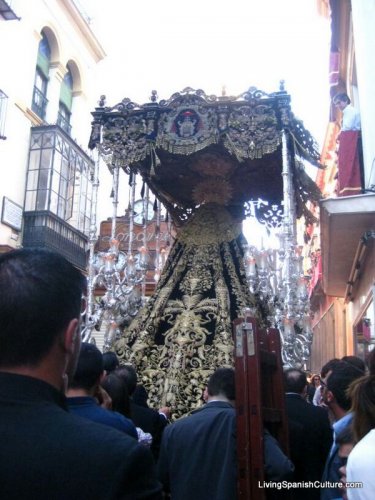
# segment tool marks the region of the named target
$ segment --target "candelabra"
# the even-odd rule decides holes
[[[93,331],[100,329],[103,322],[105,326],[104,343],[104,350],[110,349],[114,341],[120,334],[120,328],[134,317],[143,303],[144,294],[142,292],[148,265],[148,255],[146,246],[142,246],[135,254],[132,249],[133,237],[133,216],[129,220],[129,243],[127,252],[119,251],[119,242],[116,238],[116,227],[120,165],[114,161],[111,166],[113,185],[113,208],[110,243],[107,251],[95,252],[95,246],[98,240],[96,222],[97,194],[99,183],[98,178],[100,157],[99,153],[95,164],[93,186],[93,193],[91,209],[91,220],[89,240],[88,291],[87,305],[84,315],[84,323],[81,337],[85,341],[94,341]],[[134,192],[135,182],[132,184],[132,204],[134,204]],[[99,292],[97,298],[95,292]]]
[[[284,131],[282,140],[283,156],[283,217],[277,233],[279,242],[278,249],[259,249],[254,246],[246,246],[244,258],[246,273],[250,289],[254,293],[258,293],[261,299],[268,304],[270,313],[268,318],[271,325],[279,329],[282,342],[282,357],[284,365],[302,367],[309,357],[312,340],[312,332],[308,293],[307,289],[308,277],[304,275],[302,249],[297,243],[292,176],[286,142],[286,136]]]

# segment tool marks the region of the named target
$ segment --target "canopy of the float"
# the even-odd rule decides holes
[[[246,214],[247,202],[260,199],[267,203],[266,207],[280,206],[283,196],[282,163],[282,134],[286,133],[295,197],[295,213],[297,217],[304,215],[308,223],[312,217],[306,206],[307,200],[316,201],[320,198],[320,193],[315,184],[305,172],[303,160],[319,167],[319,152],[313,138],[291,111],[291,98],[283,88],[277,92],[269,94],[252,87],[247,91],[236,97],[207,95],[201,90],[186,89],[158,102],[155,90],[149,103],[139,105],[126,98],[113,107],[106,107],[104,97],[94,111],[90,148],[98,147],[109,166],[118,164],[129,174],[140,174],[151,190],[164,205],[170,214],[176,226],[181,226],[202,204],[217,203],[225,206],[241,218]],[[265,204],[257,204],[257,217],[261,219]]]
[[[134,319],[115,340],[113,346],[122,362],[134,364],[142,382],[148,391],[149,401],[155,408],[168,404],[172,407],[174,416],[180,416],[199,406],[208,375],[218,366],[234,366],[233,320],[249,309],[261,327],[275,326],[279,328],[283,342],[283,360],[289,365],[308,356],[311,333],[304,325],[308,314],[305,297],[302,301],[300,257],[296,252],[296,218],[304,215],[307,222],[313,220],[306,203],[320,199],[320,192],[303,167],[306,160],[319,168],[319,154],[313,138],[291,111],[291,98],[283,88],[271,94],[252,88],[238,96],[208,96],[202,91],[188,88],[158,103],[155,91],[149,103],[138,105],[127,99],[112,107],[106,107],[104,97],[93,113],[93,124],[90,147],[97,149],[117,180],[121,167],[130,177],[130,184],[134,187],[134,177],[140,175],[149,188],[166,208],[179,230],[153,294]],[[256,215],[262,223],[267,219],[271,207],[279,207],[271,212],[278,215],[282,247],[278,250],[282,263],[276,288],[264,291],[261,284],[270,279],[263,264],[265,252],[260,255],[259,268],[265,278],[253,287],[253,255],[245,244],[240,223],[246,215]],[[121,279],[112,302],[126,303]],[[110,250],[106,261],[114,262],[119,254]],[[117,202],[118,181],[114,185],[114,206]],[[116,278],[116,265],[112,273],[104,275]],[[113,216],[113,229],[117,219]]]

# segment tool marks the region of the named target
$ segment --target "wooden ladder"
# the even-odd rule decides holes
[[[247,316],[233,320],[233,330],[235,345],[236,408],[237,414],[237,428],[238,500],[263,500],[267,497],[264,489],[259,488],[259,483],[264,481],[263,431],[265,426],[278,441],[283,451],[288,455],[288,439],[287,420],[285,408],[280,336],[277,329],[259,329],[255,318]]]

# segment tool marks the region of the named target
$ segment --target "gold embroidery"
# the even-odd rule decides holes
[[[218,205],[203,205],[181,231],[177,238],[155,293],[115,346],[118,354],[126,362],[131,362],[136,366],[141,380],[148,391],[150,404],[156,408],[166,404],[171,406],[174,418],[189,412],[201,404],[203,391],[209,375],[219,366],[233,366],[233,344],[231,323],[233,318],[241,313],[242,307],[250,307],[263,323],[265,314],[258,309],[258,302],[247,287],[243,265],[240,228],[225,208]]]

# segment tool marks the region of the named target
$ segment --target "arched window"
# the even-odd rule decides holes
[[[43,32],[42,34],[42,38],[39,44],[37,62],[35,75],[33,96],[32,103],[32,109],[40,118],[45,119],[46,109],[48,101],[46,96],[47,94],[48,79],[51,55],[51,50],[47,38]]]
[[[71,127],[70,122],[72,105],[73,95],[73,77],[68,65],[67,70],[65,75],[61,86],[59,102],[59,108],[57,124],[70,135]]]

